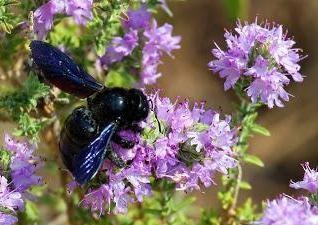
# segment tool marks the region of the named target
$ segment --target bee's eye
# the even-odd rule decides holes
[[[138,122],[144,119],[148,116],[149,110],[149,104],[147,98],[142,91],[141,91],[137,89],[131,89],[129,92],[129,96],[131,103],[132,110],[130,111],[132,112],[130,116],[132,121]]]

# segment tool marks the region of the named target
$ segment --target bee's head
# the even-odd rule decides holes
[[[129,115],[129,119],[133,122],[139,122],[147,118],[147,117],[149,113],[149,103],[147,98],[144,93],[140,90],[136,89],[130,89],[128,92],[128,96],[130,103]]]
[[[102,91],[89,98],[88,99],[88,107],[92,112],[94,118],[98,121],[102,123],[112,121],[117,121],[123,124],[127,124],[139,122],[147,118],[149,111],[149,104],[147,98],[141,90],[135,89],[112,88],[110,89],[105,89]]]

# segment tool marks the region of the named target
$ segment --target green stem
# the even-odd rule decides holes
[[[223,212],[222,214],[225,224],[231,225],[236,224],[237,220],[236,216],[237,206],[241,185],[243,174],[242,165],[244,161],[244,157],[248,149],[248,143],[251,136],[252,131],[251,127],[256,119],[257,115],[257,111],[261,105],[248,102],[245,98],[243,94],[243,87],[239,87],[236,89],[236,93],[241,103],[235,118],[234,119],[234,126],[240,127],[240,131],[238,139],[238,142],[234,148],[238,157],[237,167],[230,170],[229,178],[223,177],[224,183],[223,181],[224,189],[219,194],[222,205]],[[250,118],[254,118],[251,120]]]
[[[233,201],[230,208],[229,209],[229,213],[231,213],[231,215],[234,211],[235,212],[236,207],[239,195],[240,188],[240,184],[242,180],[243,173],[242,168],[240,164],[240,162],[238,162],[237,169],[238,167],[237,172],[238,172],[237,176],[236,183],[234,190],[234,194]]]
[[[160,203],[162,211],[160,218],[161,217],[162,224],[170,224],[169,219],[170,215],[169,210],[169,208],[167,204],[173,198],[174,192],[174,186],[173,188],[169,182],[165,180],[161,183],[163,183],[159,195],[163,197],[160,198]]]

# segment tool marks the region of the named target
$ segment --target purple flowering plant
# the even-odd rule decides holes
[[[43,39],[46,35],[52,28],[55,15],[60,14],[64,14],[73,17],[74,21],[78,24],[85,25],[88,21],[92,19],[93,16],[92,11],[93,4],[93,0],[82,1],[70,0],[51,0],[44,4],[34,11],[34,30],[35,34],[39,39]]]
[[[158,25],[156,20],[152,18],[151,14],[147,9],[146,5],[142,5],[141,8],[135,10],[131,9],[127,11],[127,18],[122,20],[122,26],[124,34],[123,37],[114,37],[111,41],[110,45],[107,47],[104,55],[100,57],[99,62],[100,66],[107,70],[114,63],[123,61],[123,59],[128,60],[134,59],[134,62],[139,64],[133,65],[129,64],[130,70],[137,70],[131,74],[139,78],[138,86],[154,84],[161,74],[158,70],[158,66],[162,63],[161,60],[163,53],[165,53],[172,57],[172,51],[181,48],[179,44],[181,39],[180,36],[173,36],[172,33],[173,29],[172,25],[168,24],[167,23],[161,26]]]
[[[294,48],[295,41],[288,37],[282,26],[268,23],[260,24],[256,21],[250,24],[238,22],[237,27],[234,32],[226,31],[225,36],[227,48],[224,52],[216,43],[216,48],[211,51],[216,59],[211,61],[208,65],[213,72],[218,72],[221,78],[225,78],[224,89],[227,90],[231,88],[243,90],[253,103],[258,102],[265,104],[271,109],[275,106],[284,107],[283,101],[288,101],[291,94],[285,90],[286,86],[292,81],[299,82],[303,82],[303,75],[299,73],[300,68],[299,61],[303,58],[300,54],[300,49]]]
[[[1,165],[0,169],[1,173],[0,180],[0,218],[1,224],[14,224],[18,221],[17,214],[19,212],[23,212],[25,208],[25,202],[33,198],[30,192],[31,187],[42,185],[42,178],[36,174],[37,170],[41,167],[41,162],[40,158],[34,155],[35,146],[33,146],[29,143],[16,141],[10,136],[6,134],[5,137],[5,147],[0,151],[1,159]]]
[[[318,197],[317,187],[318,181],[318,174],[317,170],[310,168],[308,161],[302,166],[305,172],[304,177],[302,181],[296,182],[291,181],[290,187],[297,189],[301,188],[306,190],[309,192],[305,195],[303,195],[296,198],[283,194],[276,199],[267,202],[264,212],[264,214],[259,221],[260,224],[268,225],[277,224],[289,224],[293,225],[300,224],[304,224],[313,225],[318,224],[318,207],[317,209]]]
[[[196,104],[191,109],[188,101],[180,102],[172,102],[167,98],[160,98],[158,92],[149,96],[156,110],[143,124],[144,131],[141,137],[136,137],[128,131],[122,134],[131,139],[136,139],[140,142],[133,149],[127,150],[120,147],[114,143],[112,144],[114,149],[126,162],[130,162],[126,168],[119,170],[112,162],[107,160],[100,176],[106,176],[107,181],[97,188],[89,189],[82,201],[83,206],[89,208],[93,211],[97,211],[99,215],[105,213],[105,209],[111,210],[110,205],[111,202],[115,202],[114,213],[127,213],[128,203],[137,201],[142,202],[144,197],[152,195],[151,180],[154,179],[172,183],[176,190],[188,191],[199,190],[201,185],[208,187],[215,183],[213,178],[217,172],[227,174],[228,169],[236,166],[235,156],[232,148],[236,141],[236,130],[231,128],[229,116],[224,119],[220,118],[220,114],[210,109],[205,109],[204,104]],[[97,175],[97,180],[100,179]]]
[[[256,134],[270,136],[270,132],[257,122],[259,110],[265,108],[282,107],[291,95],[287,90],[291,81],[302,82],[304,77],[300,70],[300,62],[304,57],[281,25],[255,21],[251,23],[238,21],[234,30],[225,32],[225,49],[216,44],[212,51],[213,58],[206,68],[225,79],[224,90],[233,89],[239,98],[233,114],[224,115],[221,110],[208,107],[205,102],[193,102],[179,97],[173,100],[164,96],[164,91],[152,90],[148,85],[154,85],[162,75],[160,67],[166,55],[173,59],[177,49],[181,48],[181,37],[175,34],[173,25],[160,22],[155,13],[162,11],[172,17],[169,1],[161,0],[116,1],[112,0],[57,0],[17,2],[9,0],[0,0],[0,29],[5,35],[0,34],[0,43],[4,46],[0,53],[1,78],[11,86],[2,89],[7,83],[0,84],[0,116],[15,124],[14,136],[4,135],[3,146],[0,151],[0,224],[69,224],[73,225],[100,224],[200,224],[204,225],[273,224],[318,224],[318,172],[307,163],[303,165],[305,173],[302,181],[291,181],[290,187],[309,192],[298,197],[293,197],[283,194],[277,198],[264,204],[264,212],[249,198],[239,201],[241,190],[250,190],[252,185],[243,179],[245,164],[264,167],[262,160],[249,152],[250,138]],[[76,107],[84,102],[49,85],[30,68],[29,51],[26,47],[32,39],[43,40],[59,48],[70,56],[97,79],[108,87],[140,88],[145,94],[149,102],[150,111],[148,117],[138,124],[142,130],[138,134],[128,129],[120,131],[119,136],[136,144],[130,149],[125,149],[114,142],[110,143],[111,148],[124,163],[122,168],[107,157],[94,178],[80,186],[65,168],[60,158],[58,142],[65,118]],[[217,201],[213,209],[203,208],[195,209],[193,193],[199,193],[206,198],[212,197],[204,193],[209,188],[217,189]],[[17,63],[14,71],[8,68]]]

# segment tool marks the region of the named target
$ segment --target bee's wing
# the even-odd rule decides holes
[[[94,177],[103,163],[106,152],[112,136],[117,127],[117,123],[111,123],[107,126],[106,126],[99,136],[93,141],[88,145],[81,150],[73,159],[73,175],[75,179],[80,185],[85,183]]]
[[[64,91],[79,97],[81,98],[85,98],[103,89],[103,85],[98,82],[81,68],[67,55],[57,48],[47,43],[41,41],[33,40],[30,45],[31,51],[31,57],[35,65],[41,72],[45,80],[50,83],[54,85]]]

